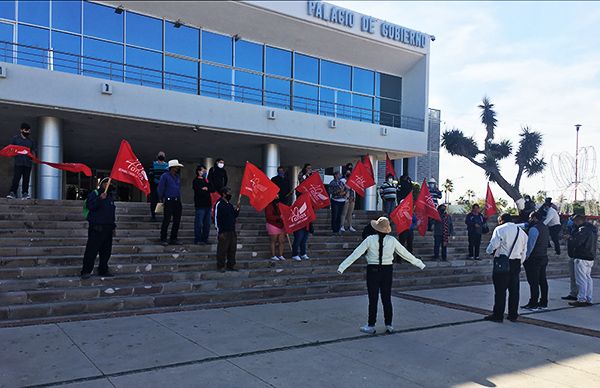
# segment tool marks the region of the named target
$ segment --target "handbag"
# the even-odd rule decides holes
[[[164,204],[162,202],[158,202],[156,206],[155,211],[156,214],[163,214],[164,212]]]
[[[493,274],[502,274],[509,273],[510,269],[509,260],[510,256],[519,237],[520,230],[517,226],[517,233],[511,248],[508,255],[509,256],[502,254],[497,257],[494,257],[493,266]]]

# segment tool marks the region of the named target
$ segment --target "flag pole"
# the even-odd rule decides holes
[[[290,249],[290,250],[294,250],[293,249],[291,241],[289,234],[286,233],[286,235]]]
[[[108,182],[104,191],[104,194],[106,194],[110,185],[112,181],[112,177],[111,179],[110,176]]]

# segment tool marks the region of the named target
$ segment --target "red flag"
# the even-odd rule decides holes
[[[296,189],[299,193],[308,193],[310,197],[313,207],[316,210],[326,207],[330,205],[330,200],[324,185],[321,179],[320,174],[314,172],[310,177],[304,180]]]
[[[497,209],[496,202],[493,195],[488,181],[487,187],[486,200],[484,213],[486,217],[489,217],[493,215],[497,214]]]
[[[214,219],[214,212],[216,204],[221,197],[219,193],[217,192],[212,192],[211,194],[210,192],[211,204],[211,214]]]
[[[366,168],[372,178],[374,178],[374,172],[373,167],[369,156],[368,154],[364,156],[363,155],[362,162]]]
[[[404,231],[409,229],[412,223],[413,211],[413,197],[411,193],[394,209],[390,215],[390,219],[395,223],[397,229],[397,233],[401,233]]]
[[[47,165],[54,168],[75,173],[80,173],[80,172],[89,177],[93,176],[92,175],[92,171],[87,165],[79,163],[55,163],[49,162],[39,161],[39,163]]]
[[[130,145],[126,140],[122,140],[118,153],[111,171],[110,178],[119,181],[130,184],[138,188],[147,195],[150,193],[150,187],[147,175],[142,165],[132,150]]]
[[[415,205],[415,212],[417,219],[417,224],[419,233],[421,236],[425,235],[429,218],[432,218],[441,221],[439,214],[430,193],[425,178],[421,186],[420,192]]]
[[[355,191],[359,196],[364,197],[366,189],[376,184],[372,176],[370,175],[362,161],[358,161],[355,166],[349,179],[347,180],[346,185]]]
[[[251,206],[253,206],[258,212],[263,211],[266,206],[276,198],[280,188],[274,183],[258,168],[250,162],[246,162],[246,165],[241,186],[240,195],[245,195],[249,198]]]
[[[33,159],[34,158],[29,148],[27,147],[16,145],[7,145],[7,146],[0,150],[0,156],[7,157],[13,157],[19,155],[25,155]]]
[[[394,177],[396,177],[395,171],[391,160],[390,159],[387,153],[386,154],[386,177],[390,174]]]
[[[301,194],[291,207],[279,202],[278,205],[283,220],[286,233],[292,233],[295,231],[308,227],[310,223],[314,221],[316,218],[309,196],[305,194]]]
[[[7,157],[13,157],[19,155],[23,155],[27,156],[31,158],[33,162],[40,164],[44,164],[54,168],[66,171],[77,173],[81,172],[88,176],[92,175],[91,169],[87,165],[79,163],[57,163],[41,161],[37,157],[33,155],[28,147],[21,146],[17,145],[9,145],[0,150],[0,156]]]

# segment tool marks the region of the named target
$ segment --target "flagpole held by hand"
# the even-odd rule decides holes
[[[109,177],[109,179],[107,183],[106,187],[104,191],[104,194],[106,194],[111,183],[112,179],[112,178]]]
[[[289,234],[286,233],[286,235],[290,249],[290,250],[294,250],[293,249],[291,241]]]

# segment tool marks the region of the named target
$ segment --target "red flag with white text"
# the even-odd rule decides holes
[[[150,193],[150,187],[147,175],[142,164],[133,152],[129,143],[123,139],[122,141],[110,175],[110,178],[121,182],[131,184],[139,189],[147,195]]]
[[[362,157],[362,162],[372,178],[374,178],[374,172],[373,167],[369,156],[368,154]]]
[[[314,210],[317,210],[326,207],[330,205],[330,199],[328,195],[324,185],[321,179],[320,174],[314,173],[302,182],[295,190],[301,193],[307,193],[310,197]]]
[[[413,197],[411,193],[394,209],[390,215],[390,219],[393,221],[396,226],[398,235],[404,231],[409,229],[412,223],[413,213]]]
[[[346,185],[355,191],[358,196],[364,197],[366,189],[376,184],[373,178],[369,173],[363,162],[359,160],[356,164],[349,179],[347,180]]]
[[[441,221],[441,219],[430,193],[425,178],[421,186],[420,192],[415,205],[415,214],[417,218],[417,226],[419,233],[421,236],[425,235],[427,228],[429,218],[432,218]]]
[[[245,195],[249,198],[251,206],[253,206],[259,212],[264,210],[264,208],[276,198],[280,190],[278,186],[274,183],[257,167],[250,162],[246,162],[246,166],[245,168],[240,191],[240,195]]]
[[[310,223],[314,221],[316,218],[309,196],[306,194],[302,194],[298,198],[290,207],[280,202],[278,204],[286,233],[292,233],[295,231],[308,227]]]
[[[485,217],[489,217],[493,215],[497,214],[497,209],[496,202],[493,195],[488,181],[487,187],[486,198],[485,208],[484,213]]]

